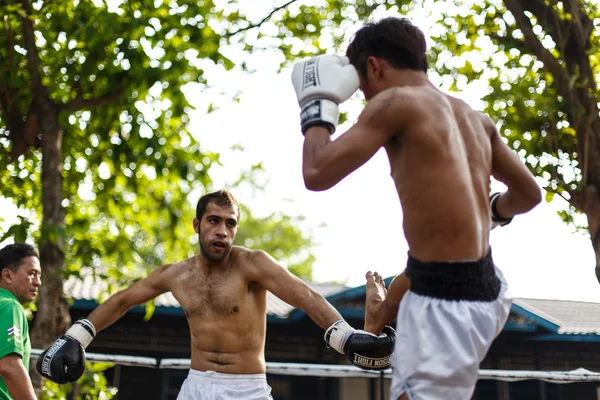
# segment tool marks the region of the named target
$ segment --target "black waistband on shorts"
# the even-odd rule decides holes
[[[500,291],[501,283],[495,272],[495,268],[490,251],[485,257],[479,260],[471,261],[445,262],[422,262],[409,255],[405,274],[410,280],[410,290],[417,294],[447,300],[460,300],[490,302],[496,300]]]

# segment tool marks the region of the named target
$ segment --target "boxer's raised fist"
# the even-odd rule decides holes
[[[335,55],[324,55],[305,60],[294,65],[292,73],[292,81],[301,110],[301,127],[303,134],[310,127],[315,125],[327,127],[332,134],[336,129],[339,117],[338,105],[350,98],[359,87],[359,79],[357,71],[349,62],[348,57]]]

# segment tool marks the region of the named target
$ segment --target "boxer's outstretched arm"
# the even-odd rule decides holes
[[[528,212],[541,202],[541,191],[531,172],[526,167],[519,158],[502,139],[495,125],[489,116],[484,117],[484,124],[490,133],[491,137],[492,157],[492,176],[506,185],[508,189],[496,202],[496,208],[499,215],[504,218],[511,218],[516,215]]]
[[[107,327],[116,321],[122,316],[131,308],[145,303],[170,290],[169,286],[174,274],[174,265],[163,265],[153,271],[145,278],[135,283],[131,287],[116,293],[90,313],[87,318],[94,326],[97,332]]]
[[[305,185],[309,190],[320,191],[331,188],[345,177],[368,161],[378,150],[388,142],[390,138],[402,130],[414,113],[412,109],[414,102],[399,88],[394,88],[383,91],[371,99],[361,114],[356,124],[334,141],[330,140],[330,131],[320,126],[308,128],[305,134],[303,153],[303,174]]]
[[[325,330],[335,323],[343,318],[339,313],[324,297],[313,290],[301,280],[290,272],[267,253],[263,251],[254,251],[251,257],[252,259],[250,268],[252,280],[257,282],[273,294],[290,305],[302,310],[318,325]]]

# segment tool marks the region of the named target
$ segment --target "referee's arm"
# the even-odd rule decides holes
[[[4,382],[8,391],[12,398],[21,400],[35,400],[37,399],[29,376],[22,362],[21,356],[16,353],[10,353],[0,359],[0,376]]]

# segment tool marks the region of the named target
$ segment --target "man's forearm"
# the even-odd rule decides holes
[[[335,322],[343,319],[340,313],[322,296],[314,292],[311,297],[306,301],[302,308],[315,323],[325,330],[326,330]]]
[[[320,165],[320,154],[324,147],[331,143],[330,133],[324,127],[312,127],[306,134],[303,149],[303,176],[306,187],[310,190],[315,190],[317,191],[327,189],[328,187],[325,183],[323,177],[322,165]]]
[[[29,376],[23,364],[20,362],[16,365],[8,372],[2,375],[2,378],[10,395],[15,399],[32,400],[36,400],[37,398],[35,394],[33,386]]]
[[[541,192],[538,187],[537,191],[532,190],[531,193],[524,195],[520,195],[509,189],[500,196],[496,202],[496,209],[500,217],[505,218],[511,218],[516,215],[526,213],[535,207],[541,200]]]
[[[125,296],[124,292],[119,292],[111,297],[89,314],[87,318],[94,326],[97,332],[101,331],[115,322],[127,312],[130,307],[125,300]]]

